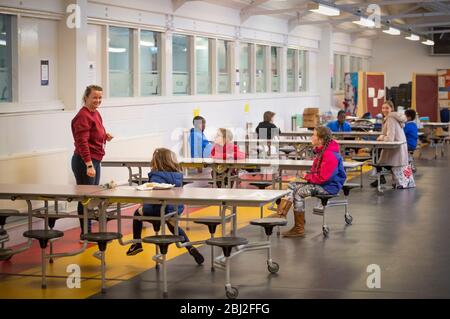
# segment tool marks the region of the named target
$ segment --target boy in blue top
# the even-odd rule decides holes
[[[407,141],[408,151],[411,152],[415,150],[417,146],[418,134],[418,129],[416,123],[415,124],[416,113],[413,109],[408,109],[405,111],[405,115],[407,119],[407,121],[404,127],[404,131]]]
[[[206,124],[206,120],[200,116],[194,116],[193,123],[194,127],[191,129],[189,138],[190,144],[191,154],[191,158],[206,158],[210,157],[212,145],[207,139],[203,132],[204,132]]]
[[[351,127],[345,120],[346,115],[344,110],[340,110],[337,115],[337,119],[336,121],[332,121],[327,124],[327,127],[333,132],[348,132],[352,131]]]

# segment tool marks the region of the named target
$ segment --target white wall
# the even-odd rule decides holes
[[[412,81],[412,73],[436,73],[438,69],[445,69],[450,68],[450,56],[430,56],[430,47],[422,44],[420,42],[406,40],[401,36],[383,36],[373,41],[373,56],[371,60],[371,71],[376,72],[386,72],[386,86],[391,87]]]

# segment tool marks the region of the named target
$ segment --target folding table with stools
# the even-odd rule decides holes
[[[161,235],[165,236],[165,221],[171,217],[175,223],[175,235],[178,236],[178,223],[184,219],[176,214],[172,216],[165,215],[165,207],[168,205],[178,205],[182,204],[212,206],[220,206],[220,219],[222,230],[222,238],[226,236],[226,222],[231,219],[231,237],[235,238],[237,230],[237,207],[260,207],[268,203],[273,202],[287,194],[287,191],[273,190],[230,189],[224,188],[177,188],[147,192],[136,190],[135,187],[123,186],[94,193],[89,196],[92,199],[101,201],[100,208],[100,214],[103,215],[107,206],[112,203],[128,203],[151,204],[161,205],[161,214],[157,217],[146,216],[140,218],[144,220],[157,219],[161,221]],[[230,241],[226,241],[219,238],[212,238],[202,241],[180,243],[178,239],[174,237],[167,237],[162,244],[176,243],[177,247],[200,244],[210,241],[222,247],[226,247],[226,253],[230,252],[229,256],[220,256],[215,259],[214,267],[222,268],[226,268],[225,264],[234,256],[247,250],[267,249],[267,242],[260,244],[252,244],[248,247],[242,244],[245,241]],[[165,263],[165,256],[159,256],[155,260],[159,263]],[[119,209],[118,209],[117,222],[120,226],[122,217]],[[231,249],[236,246],[238,251],[231,255]],[[149,239],[145,242],[158,244],[155,240]],[[163,272],[163,281],[167,282],[167,277],[165,272]],[[168,296],[167,285],[163,295]],[[231,214],[226,215],[227,209],[231,210]],[[229,290],[233,295],[233,289]],[[194,217],[190,220],[196,220]]]

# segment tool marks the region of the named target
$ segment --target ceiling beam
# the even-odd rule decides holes
[[[437,34],[450,33],[450,29],[444,29],[442,30],[424,31],[418,32],[421,34]]]
[[[302,18],[310,13],[309,11],[305,10],[306,11],[298,12],[297,13],[296,17],[292,18],[288,20],[288,28],[289,32],[291,32],[298,26],[299,26],[302,21]]]
[[[343,23],[348,22],[356,21],[357,19],[357,17],[346,17],[348,18],[332,19],[319,20],[311,21],[305,21],[305,20],[300,22],[299,25],[315,25],[327,23],[334,25]]]
[[[435,12],[417,13],[397,14],[398,15],[384,16],[383,18],[384,20],[395,19],[414,18],[432,17],[441,16],[446,16],[450,15],[450,11],[446,11],[448,12]]]
[[[418,24],[420,23],[414,23],[408,25],[412,28],[419,28],[428,27],[450,25],[450,22],[434,22],[430,23],[424,23]]]
[[[253,0],[250,4],[241,9],[240,13],[240,17],[241,23],[244,23],[248,18],[252,16],[251,12],[252,10],[253,9],[258,7],[259,6],[271,0]]]
[[[172,8],[174,12],[184,5],[186,2],[193,1],[197,1],[195,0],[172,0]]]

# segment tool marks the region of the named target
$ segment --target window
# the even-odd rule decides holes
[[[126,97],[133,96],[133,54],[132,50],[133,46],[133,42],[132,29],[119,27],[115,27],[111,26],[109,29],[109,46],[108,50],[109,56],[109,81],[110,97]]]
[[[160,35],[159,33],[146,30],[141,30],[140,35],[140,40],[139,44],[140,52],[140,91],[142,96],[160,95],[160,75],[159,51]]]
[[[279,49],[276,47],[271,47],[271,65],[272,85],[272,92],[280,92],[280,68]]]
[[[266,55],[265,48],[267,47],[260,45],[256,45],[256,91],[257,93],[266,92]]]
[[[174,34],[172,40],[173,49],[172,47],[173,75],[173,95],[185,95],[190,93],[189,89],[190,87],[189,74],[189,53],[190,49],[188,36]]]
[[[307,56],[308,52],[304,50],[300,50],[298,54],[299,75],[298,76],[298,91],[302,92],[307,91]]]
[[[11,15],[0,14],[0,102],[12,102],[12,53],[11,38],[12,34],[11,29]]]
[[[350,72],[357,72],[362,71],[362,58],[360,57],[350,56]]]
[[[210,51],[209,38],[197,37],[195,39],[195,46],[196,68],[196,74],[197,94],[211,94],[211,74],[209,54]]]
[[[218,93],[230,93],[230,77],[229,56],[229,51],[228,46],[230,42],[222,40],[217,40],[217,56],[218,62],[217,60],[218,72]]]
[[[247,93],[251,92],[251,85],[250,56],[251,58],[250,49],[250,44],[246,43],[241,43],[240,46],[240,93]]]
[[[345,63],[344,61],[345,55],[335,54],[334,57],[334,70],[333,85],[334,91],[343,91],[344,89],[344,83]]]
[[[287,92],[294,92],[295,90],[295,49],[288,49],[287,52]]]

